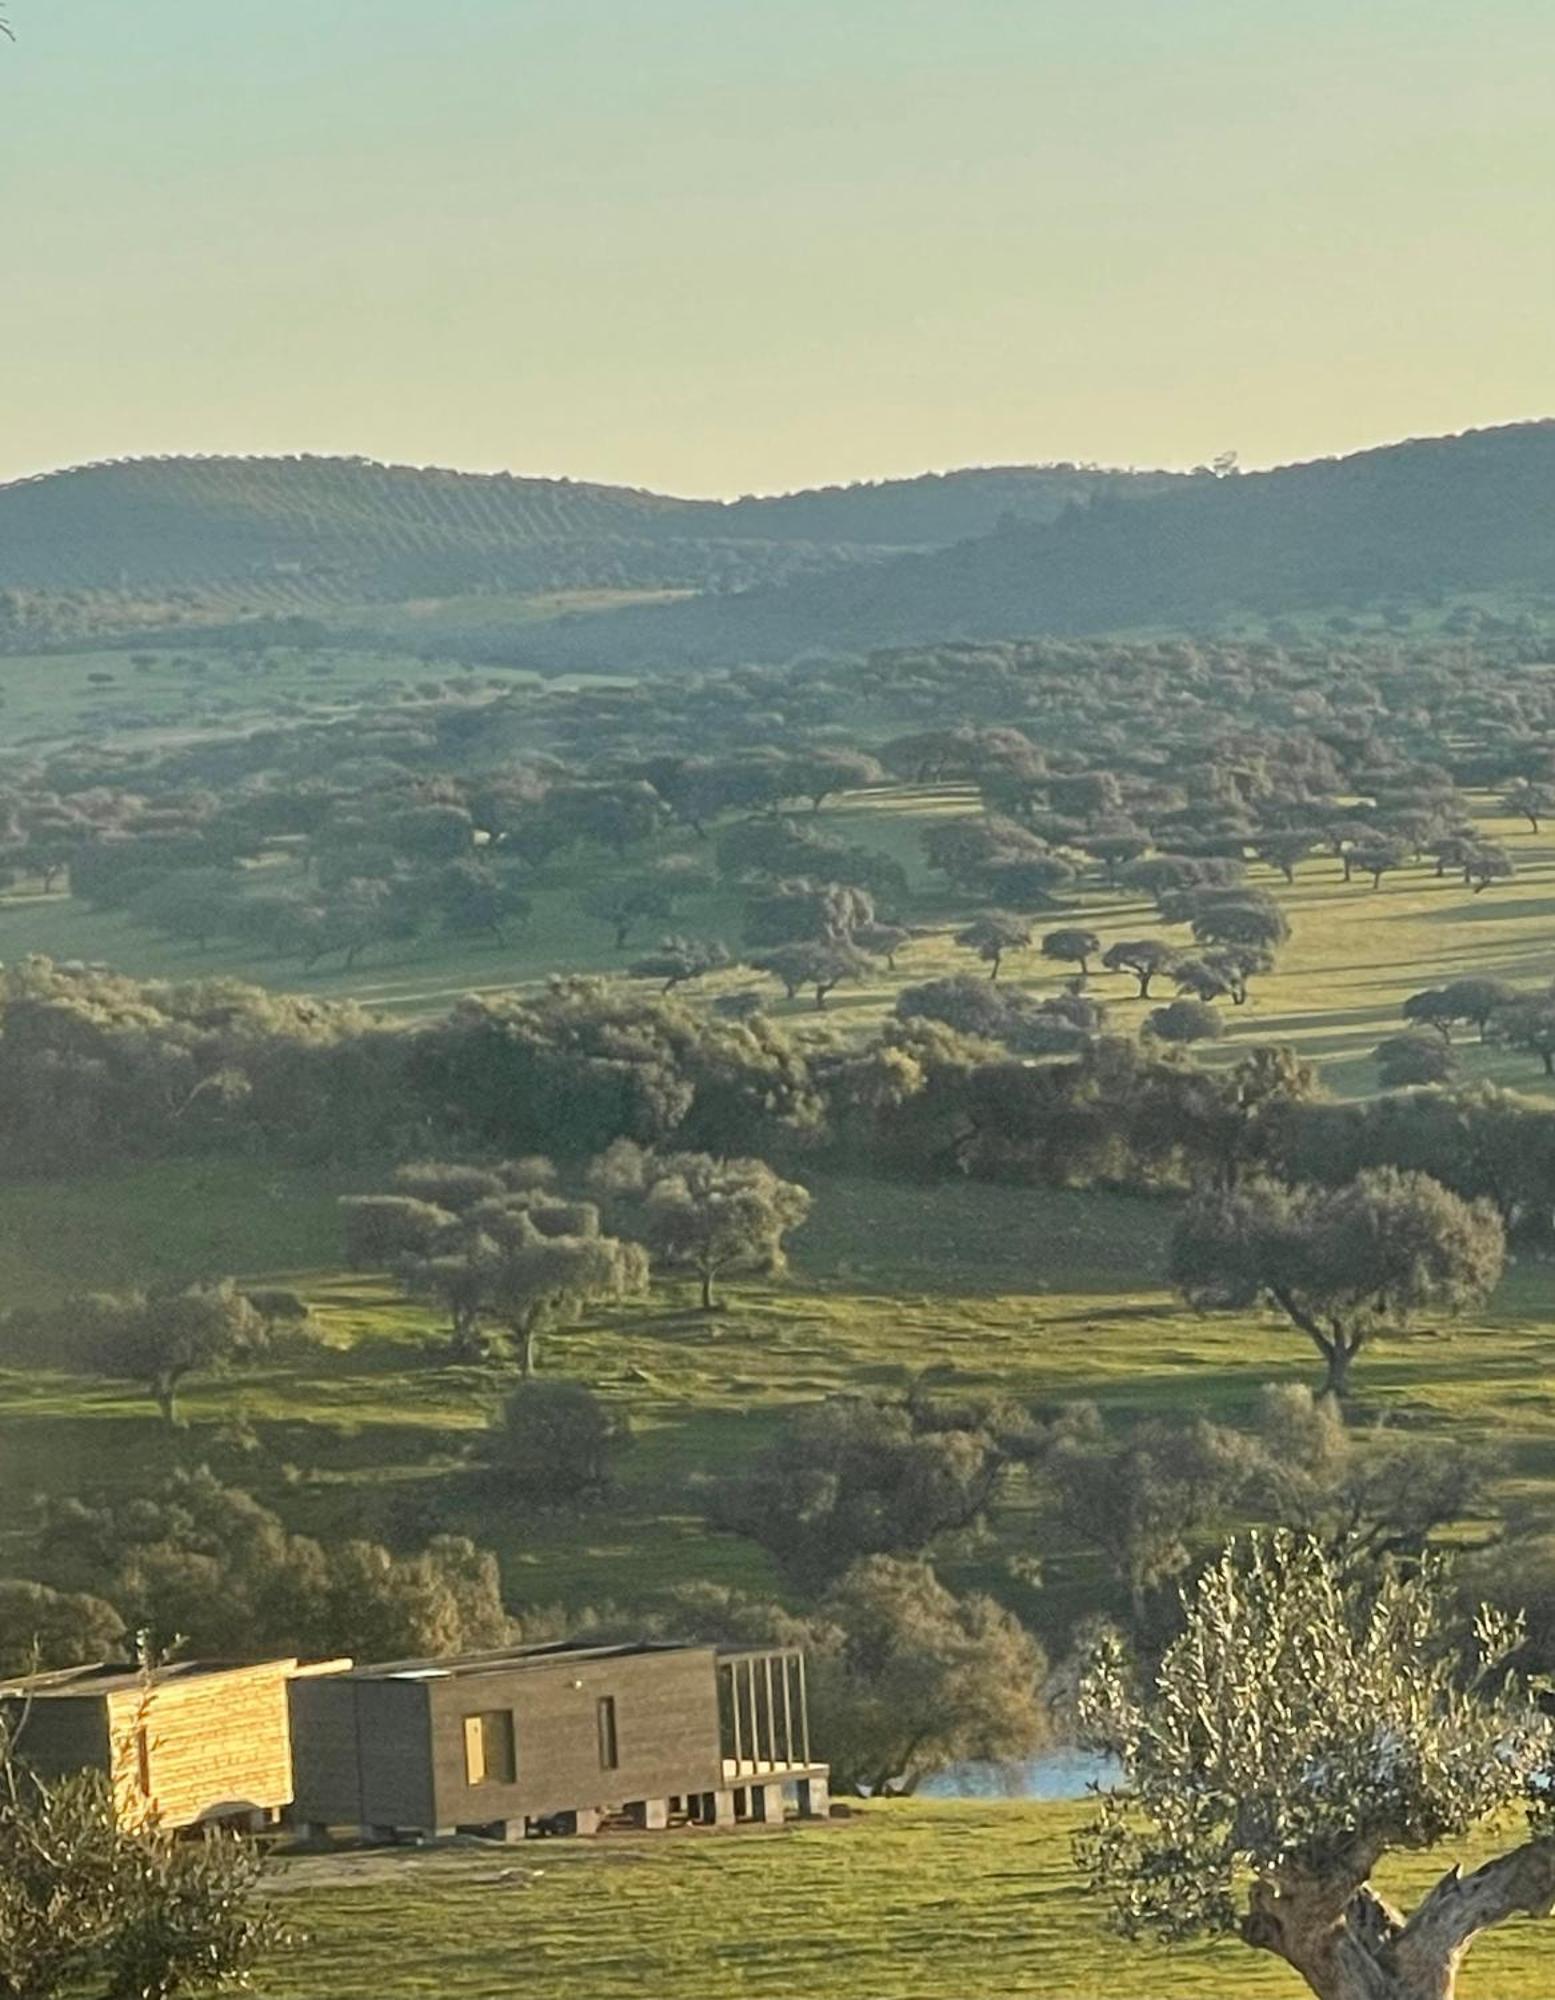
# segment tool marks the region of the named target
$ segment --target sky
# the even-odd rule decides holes
[[[1229,449],[1254,466],[1555,412],[1555,9],[1548,0],[264,0],[4,0],[18,39],[0,52],[0,480],[70,463],[145,453],[314,451],[612,481],[697,495],[769,491],[960,465],[1061,460],[1189,466]]]

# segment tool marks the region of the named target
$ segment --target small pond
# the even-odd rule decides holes
[[[995,1799],[1060,1801],[1084,1798],[1093,1784],[1106,1786],[1116,1781],[1117,1766],[1109,1759],[1075,1748],[1051,1750],[1029,1759],[1006,1763],[969,1762],[952,1766],[921,1784],[919,1796],[949,1799]]]

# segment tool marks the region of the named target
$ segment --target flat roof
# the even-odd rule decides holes
[[[443,1658],[434,1657],[358,1665],[330,1678],[365,1680],[394,1679],[442,1679],[584,1661],[653,1654],[709,1651],[713,1648],[679,1642],[643,1640],[634,1642],[594,1644],[565,1640]]]
[[[126,1663],[91,1663],[0,1681],[0,1699],[25,1697],[30,1700],[104,1696],[140,1688],[154,1689],[204,1678],[251,1673],[267,1668],[292,1671],[300,1664],[293,1655],[253,1661],[203,1661],[175,1662],[149,1671]]]

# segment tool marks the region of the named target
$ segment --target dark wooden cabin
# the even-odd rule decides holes
[[[827,1812],[826,1768],[811,1761],[802,1657],[793,1649],[722,1656],[712,1647],[650,1644],[586,1647],[562,1643],[451,1659],[389,1663],[292,1683],[290,1698],[296,1789],[291,1821],[315,1836],[335,1827],[359,1828],[374,1838],[479,1830],[513,1838],[545,1831],[594,1832],[605,1818],[623,1816],[642,1827],[662,1827],[675,1820],[715,1825],[783,1817],[790,1796],[802,1816]]]

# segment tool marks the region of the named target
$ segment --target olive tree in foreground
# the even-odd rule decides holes
[[[258,1959],[282,1940],[279,1928],[253,1895],[260,1864],[252,1849],[227,1836],[189,1844],[152,1824],[137,1827],[119,1824],[107,1782],[97,1773],[42,1786],[21,1772],[10,1738],[0,1734],[0,1995],[6,2000],[63,2000],[102,1994],[109,2000],[165,2000],[216,1993],[243,1985]]]
[[[1200,1309],[1248,1309],[1262,1302],[1274,1305],[1312,1341],[1327,1362],[1324,1390],[1343,1397],[1352,1362],[1373,1335],[1402,1328],[1423,1309],[1454,1313],[1485,1300],[1500,1278],[1505,1257],[1505,1229],[1488,1201],[1466,1202],[1424,1174],[1383,1168],[1365,1171],[1337,1189],[1256,1181],[1201,1197],[1184,1213],[1171,1242],[1171,1278],[1190,1304]]]
[[[1319,2000],[1452,2000],[1462,1957],[1480,1932],[1520,1914],[1547,1916],[1555,1905],[1555,1822],[1545,1790],[1552,1750],[1552,1726],[1505,1664],[1522,1640],[1521,1622],[1484,1609],[1470,1622],[1440,1564],[1349,1570],[1311,1539],[1280,1532],[1229,1549],[1184,1599],[1185,1627],[1152,1676],[1140,1680],[1115,1641],[1099,1648],[1079,1693],[1087,1739],[1119,1758],[1125,1779],[1077,1839],[1078,1860],[1123,1934],[1175,1940],[1230,1935],[1291,1965]],[[1407,1918],[1370,1885],[1386,1855],[1454,1842],[1522,1802],[1530,1835],[1468,1875],[1451,1866]]]

